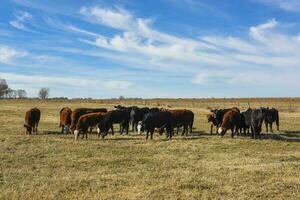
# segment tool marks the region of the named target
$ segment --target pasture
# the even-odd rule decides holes
[[[181,99],[123,100],[69,101],[49,100],[45,101],[33,100],[0,100],[0,199],[272,199],[300,199],[300,99],[287,99]],[[130,132],[128,136],[110,135],[103,140],[97,138],[96,134],[89,135],[89,139],[75,141],[73,135],[61,135],[59,127],[59,112],[62,107],[68,106],[72,108],[85,107],[105,107],[111,110],[116,104],[190,109],[195,113],[194,134],[188,137],[177,135],[170,141],[155,133],[153,141],[145,141],[145,135],[140,136]],[[252,140],[247,137],[241,137],[232,140],[228,132],[224,138],[209,134],[210,126],[206,121],[205,115],[209,113],[209,108],[219,108],[237,106],[242,110],[248,108],[248,101],[252,107],[268,106],[278,108],[280,113],[280,132],[266,134],[263,126],[263,140]],[[25,135],[23,126],[25,110],[37,106],[42,112],[38,135]]]

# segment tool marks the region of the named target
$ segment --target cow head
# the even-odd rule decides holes
[[[24,124],[24,126],[26,129],[26,134],[31,134],[32,132],[32,126],[30,126],[26,124]]]

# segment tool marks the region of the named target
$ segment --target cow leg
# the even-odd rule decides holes
[[[63,134],[64,129],[64,125],[59,126],[61,127],[61,134]]]
[[[124,125],[123,123],[124,128],[123,131],[125,128],[126,134],[127,135],[128,135],[129,129],[129,123],[125,123]]]
[[[234,138],[234,128],[232,128],[231,131],[231,137]]]
[[[272,128],[273,123],[270,123],[270,129],[273,134],[273,126]]]
[[[113,123],[111,126],[112,135],[114,135]]]
[[[135,123],[133,121],[131,125],[132,125],[132,132],[135,133]]]
[[[38,128],[38,124],[36,122],[35,127],[35,134],[39,133],[38,132],[37,130]]]
[[[122,124],[125,122],[120,123],[120,135],[122,135],[124,130],[124,125]],[[121,129],[121,127],[122,127],[122,128]]]
[[[90,127],[89,134],[91,134],[93,130],[93,127]]]
[[[268,122],[265,121],[266,132],[268,132]]]
[[[149,130],[147,130],[146,136],[146,140],[148,140],[149,134]]]
[[[166,130],[168,134],[168,138],[171,139],[172,137],[172,128],[171,127],[167,127]]]
[[[188,135],[188,127],[189,127],[187,123],[184,127],[184,132],[187,137]]]
[[[150,135],[151,133],[150,138],[152,141],[153,139],[154,130],[151,130]]]

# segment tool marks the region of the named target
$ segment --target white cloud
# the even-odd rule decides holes
[[[117,10],[107,9],[99,7],[82,7],[80,10],[80,14],[86,15],[86,16],[95,18],[95,20],[99,23],[103,24],[103,25],[118,29],[129,29],[135,26],[136,26],[130,14],[124,10],[119,9]]]
[[[27,55],[27,53],[25,52],[20,51],[7,46],[1,46],[0,44],[0,62],[5,63],[9,62],[17,58],[23,57]]]
[[[295,12],[300,11],[300,1],[298,0],[257,0],[257,1],[266,5],[276,6],[284,10],[289,11]]]

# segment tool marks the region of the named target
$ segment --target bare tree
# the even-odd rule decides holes
[[[17,94],[18,98],[22,98],[20,99],[25,98],[27,97],[27,92],[25,90],[21,89],[19,89],[18,91],[17,89]]]
[[[46,87],[42,88],[41,88],[39,92],[39,98],[44,99],[48,98],[49,96],[50,89],[48,88],[44,88]]]
[[[6,92],[7,88],[8,90],[8,85],[5,79],[0,79],[0,98],[4,98],[7,93]]]
[[[14,90],[10,88],[9,87],[6,91],[7,95],[6,97],[10,99],[13,98],[13,92]]]

